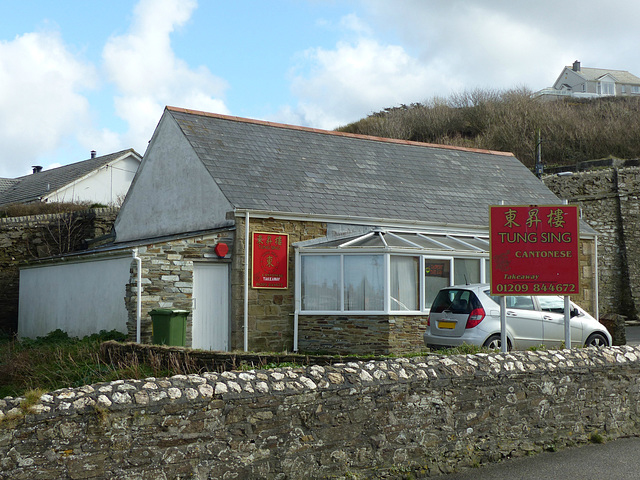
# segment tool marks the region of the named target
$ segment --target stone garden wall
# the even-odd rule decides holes
[[[0,332],[13,333],[17,332],[19,285],[19,264],[30,259],[47,257],[63,253],[85,249],[88,241],[110,233],[118,210],[117,208],[101,208],[69,213],[0,218]]]
[[[0,399],[0,479],[198,479],[421,478],[512,457],[639,433],[640,348],[626,346],[610,348],[423,357],[263,370],[237,371],[111,382],[35,395],[35,399]]]

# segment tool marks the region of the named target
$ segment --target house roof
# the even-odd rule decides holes
[[[6,178],[0,178],[0,195],[4,192],[10,188],[15,184],[19,182],[20,181],[16,179]]]
[[[168,107],[167,111],[174,119],[200,160],[231,204],[237,209],[273,212],[426,222],[463,225],[488,225],[488,206],[503,201],[507,204],[556,204],[559,199],[518,160],[509,153],[446,146],[326,131]]]
[[[140,157],[133,149],[129,149],[97,157],[71,164],[12,179],[0,179],[0,205],[6,205],[14,203],[25,203],[39,200],[44,197],[88,175],[94,171],[131,153]],[[3,181],[8,181],[5,188],[3,188]]]
[[[616,81],[623,84],[640,85],[640,78],[632,74],[627,71],[584,67],[581,67],[579,71],[575,72],[579,74],[588,81],[596,81],[608,74],[614,77]],[[565,68],[572,70],[572,66],[568,66]]]

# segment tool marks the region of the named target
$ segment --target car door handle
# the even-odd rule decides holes
[[[518,316],[517,313],[516,313],[512,311],[508,311],[506,312],[507,316],[512,316],[516,317]]]

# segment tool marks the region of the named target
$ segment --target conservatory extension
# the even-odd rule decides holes
[[[341,351],[345,353],[390,353],[419,348],[431,304],[440,288],[454,284],[489,282],[489,235],[460,234],[391,230],[376,228],[367,233],[354,237],[333,240],[323,239],[312,240],[296,244],[296,275],[295,296],[296,340],[303,351]]]

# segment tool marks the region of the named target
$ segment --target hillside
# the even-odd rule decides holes
[[[573,164],[580,161],[610,157],[625,158],[640,158],[640,98],[624,97],[611,97],[589,100],[542,101],[532,98],[532,92],[525,88],[503,91],[478,90],[452,96],[448,99],[436,98],[428,102],[389,108],[338,129],[339,131],[399,139],[512,152],[529,168],[534,166],[538,129],[542,140],[542,160],[546,167]]]

